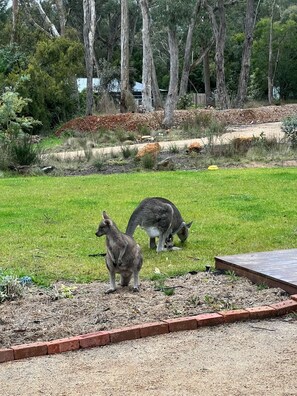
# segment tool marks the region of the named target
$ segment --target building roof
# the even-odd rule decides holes
[[[120,92],[120,81],[116,79],[113,79],[109,84],[108,88],[109,92],[118,93]],[[77,78],[77,84],[79,93],[80,92],[87,88],[87,78]],[[143,86],[143,84],[139,82],[135,82],[135,83],[132,89],[133,92],[142,92]],[[93,87],[95,91],[100,85],[100,79],[98,78],[93,78]]]

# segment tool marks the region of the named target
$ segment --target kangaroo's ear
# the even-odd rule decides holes
[[[107,211],[103,211],[102,214],[103,219],[106,219],[104,220],[109,219],[109,217],[106,212]]]
[[[105,211],[104,210],[102,214],[103,220],[104,225],[111,226],[113,224],[112,221]]]
[[[193,222],[192,220],[191,222],[186,224],[186,227],[189,228],[190,228]]]

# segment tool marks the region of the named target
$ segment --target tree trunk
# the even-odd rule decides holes
[[[38,10],[43,20],[44,24],[42,27],[38,25],[40,29],[44,31],[48,31],[51,36],[54,37],[58,37],[61,35],[60,34],[55,26],[51,21],[44,10],[39,0],[32,0],[35,6]]]
[[[153,110],[152,103],[152,52],[150,38],[150,26],[149,9],[147,0],[140,0],[140,4],[142,16],[142,22],[143,26],[142,31],[143,55],[142,83],[143,84],[142,97],[142,104],[145,112],[150,112]]]
[[[11,43],[12,44],[16,43],[17,39],[17,25],[18,17],[19,5],[18,0],[12,0],[12,24],[11,41],[10,39]]]
[[[215,56],[216,70],[216,106],[220,109],[227,109],[229,106],[229,102],[226,85],[225,76],[225,64],[224,55],[226,36],[226,22],[225,13],[224,0],[218,0],[216,9],[218,14],[218,18],[216,17],[214,9],[206,3],[209,14],[212,22],[212,26],[213,32],[215,38],[216,52]]]
[[[84,30],[83,32],[84,36],[85,58],[87,81],[86,111],[86,115],[91,115],[93,112],[93,105],[94,101],[93,96],[93,80],[94,58],[94,48],[95,26],[96,19],[95,6],[95,0],[83,0],[84,22]]]
[[[179,67],[178,54],[178,47],[176,27],[170,26],[168,28],[168,39],[170,55],[170,81],[169,86],[164,112],[163,126],[166,128],[170,128],[173,124],[174,118],[174,110],[176,109],[178,89],[178,71]]]
[[[201,0],[197,0],[193,11],[193,15],[190,22],[188,29],[186,42],[184,55],[184,59],[183,68],[181,76],[179,92],[179,98],[183,96],[187,93],[187,89],[190,69],[191,65],[190,66],[191,60],[191,53],[193,37],[193,34],[197,19],[197,16],[200,10],[201,6]]]
[[[206,101],[206,106],[209,106],[213,104],[212,102],[212,98],[210,80],[210,71],[209,56],[209,52],[207,51],[204,56],[203,59],[203,74],[205,91]]]
[[[273,28],[274,12],[275,4],[276,0],[273,0],[271,7],[270,29],[269,35],[268,64],[268,100],[269,104],[272,104],[273,96],[273,83],[274,85],[273,78],[273,51],[272,47],[273,41]]]
[[[157,79],[157,76],[154,62],[153,55],[152,58],[152,87],[153,103],[155,110],[163,108],[163,103]]]
[[[60,24],[60,35],[63,36],[65,35],[66,20],[65,9],[63,4],[63,0],[55,0],[58,11]]]
[[[241,70],[239,79],[238,83],[238,87],[236,103],[237,108],[243,107],[246,100],[247,94],[247,90],[250,72],[251,56],[254,30],[256,18],[255,1],[253,0],[247,0],[246,14],[245,21],[245,39],[243,47],[242,59],[241,64]],[[259,0],[257,5],[259,5],[260,0]]]
[[[128,110],[129,84],[129,31],[128,8],[128,0],[121,0],[121,88],[120,105],[120,109],[121,113],[126,113]]]

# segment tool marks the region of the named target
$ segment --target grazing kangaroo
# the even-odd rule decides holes
[[[156,247],[155,237],[159,237],[157,252],[160,252],[166,250],[178,250],[179,248],[173,246],[173,235],[177,234],[181,242],[185,242],[188,236],[188,231],[193,222],[186,224],[176,206],[167,199],[158,197],[144,199],[133,212],[129,220],[126,230],[127,235],[133,236],[135,229],[139,226],[145,230],[150,238],[150,242],[149,244],[150,248],[155,249]]]
[[[99,225],[96,235],[97,237],[101,237],[102,235],[106,235],[106,241],[107,253],[105,259],[106,265],[109,271],[110,279],[110,287],[106,292],[107,294],[116,291],[115,278],[115,274],[119,273],[121,277],[121,286],[128,286],[132,276],[134,281],[133,290],[135,292],[139,291],[139,272],[142,266],[143,260],[140,247],[131,236],[126,235],[119,230],[114,222],[110,218],[104,210],[103,213],[103,218]]]

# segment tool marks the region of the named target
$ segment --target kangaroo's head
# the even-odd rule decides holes
[[[179,238],[181,242],[185,242],[187,240],[189,232],[189,228],[190,228],[193,222],[187,223],[183,222],[180,228],[177,233],[177,235]]]
[[[112,221],[109,217],[105,211],[103,211],[102,217],[102,221],[101,221],[95,234],[97,237],[101,237],[102,235],[106,235],[109,231],[111,226],[113,225]]]

